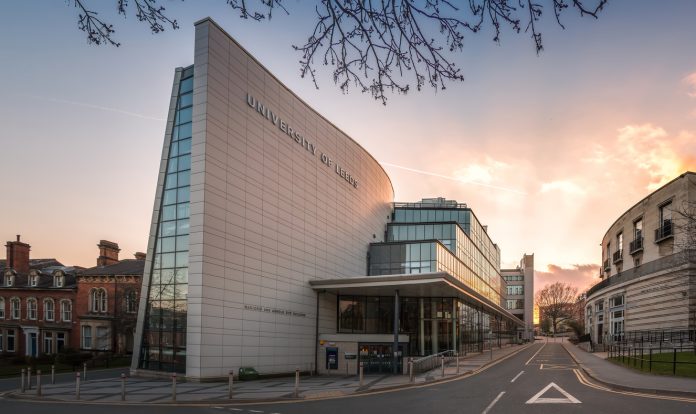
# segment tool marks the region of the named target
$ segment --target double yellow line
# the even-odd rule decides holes
[[[616,390],[600,385],[590,382],[579,369],[573,369],[574,372],[579,382],[584,385],[595,389],[618,394],[632,396],[655,399],[678,401],[683,402],[696,403],[696,398],[651,394]]]

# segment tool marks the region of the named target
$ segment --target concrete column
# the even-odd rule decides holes
[[[424,328],[425,324],[424,299],[419,297],[419,339],[420,355],[425,355],[425,330]]]
[[[456,355],[458,349],[458,345],[457,324],[457,300],[453,297],[452,315],[451,319],[452,327],[452,349]]]

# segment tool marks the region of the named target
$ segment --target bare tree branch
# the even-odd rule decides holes
[[[556,23],[565,29],[561,21],[562,13],[568,9],[575,9],[581,17],[588,16],[596,19],[609,0],[468,0],[466,7],[452,0],[315,0],[316,22],[304,44],[292,46],[300,55],[300,77],[309,77],[318,89],[316,63],[332,67],[332,80],[346,94],[352,86],[386,104],[388,93],[407,93],[413,84],[419,91],[426,84],[437,91],[445,89],[450,82],[463,81],[464,77],[453,59],[453,53],[463,50],[465,34],[479,34],[488,22],[493,30],[493,41],[500,42],[503,27],[507,27],[519,34],[524,23],[525,32],[530,33],[537,55],[543,50],[542,34],[537,23],[541,21],[545,5],[552,7]],[[138,20],[147,23],[153,33],[160,33],[167,27],[178,29],[178,22],[165,15],[165,8],[159,5],[162,0],[116,0],[118,13],[126,17],[129,4],[134,6]],[[112,25],[100,19],[97,12],[86,7],[87,0],[72,0],[79,11],[78,27],[87,34],[88,43],[121,45],[113,38],[115,31]],[[240,18],[258,21],[271,19],[276,8],[290,14],[282,0],[226,0],[227,4],[239,13]]]
[[[540,313],[540,318],[547,318],[551,321],[551,325],[554,333],[558,332],[559,324],[564,321],[573,319],[577,317],[578,289],[566,283],[557,282],[543,288],[536,296],[535,301],[539,307]]]

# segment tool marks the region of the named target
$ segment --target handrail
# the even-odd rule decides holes
[[[450,362],[452,359],[457,357],[457,353],[453,350],[447,350],[439,353],[426,356],[412,361],[414,374],[416,373],[420,373],[429,371],[435,368],[441,364],[441,358],[445,357],[446,363]]]

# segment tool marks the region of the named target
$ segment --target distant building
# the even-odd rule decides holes
[[[600,276],[603,280],[588,290],[585,311],[586,329],[595,344],[623,340],[627,333],[643,331],[696,329],[696,247],[692,244],[694,239],[693,228],[686,227],[686,222],[678,212],[689,203],[696,203],[696,172],[686,172],[647,196],[622,214],[607,231],[602,240],[602,265]]]
[[[30,259],[30,245],[22,242],[18,234],[16,241],[8,241],[6,245],[7,251],[7,259],[0,262],[0,269],[2,276],[0,283],[0,353],[33,356],[56,353],[78,341],[77,334],[73,328],[75,318],[73,309],[76,286],[75,277],[77,268],[64,266],[55,259]]]
[[[118,260],[119,247],[116,243],[103,240],[99,243],[100,253],[96,267],[89,269],[65,266],[55,259],[30,259],[30,245],[21,241],[18,235],[16,241],[7,241],[7,260],[0,260],[0,354],[22,355],[36,357],[45,354],[56,354],[67,348],[120,353],[132,352],[138,302],[145,259],[144,253],[136,253],[136,259]]]
[[[511,313],[524,322],[524,327],[518,333],[520,339],[534,340],[534,254],[528,255],[524,254],[518,266],[514,269],[501,269],[501,275],[507,284],[505,293],[505,308]]]
[[[109,351],[121,354],[133,352],[133,341],[137,318],[137,310],[145,259],[145,253],[135,253],[135,259],[119,260],[119,245],[102,239],[98,245],[100,254],[97,260],[97,266],[79,272],[77,278],[77,287],[76,310],[79,320],[80,341],[79,348],[83,350]]]

